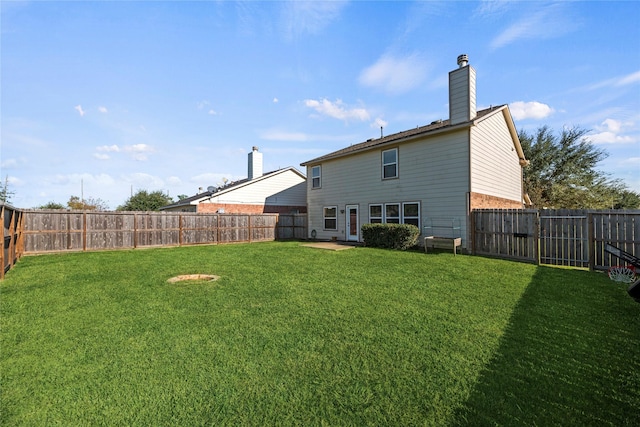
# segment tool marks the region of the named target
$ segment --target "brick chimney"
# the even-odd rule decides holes
[[[259,152],[257,146],[252,146],[252,152],[248,154],[248,179],[251,180],[259,177],[263,175],[263,164],[262,153]]]
[[[450,121],[451,125],[455,125],[473,120],[476,116],[476,73],[474,68],[468,64],[468,57],[466,54],[458,55],[457,61],[459,68],[449,73],[449,105]]]

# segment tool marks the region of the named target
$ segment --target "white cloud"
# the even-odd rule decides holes
[[[155,191],[163,188],[165,182],[159,177],[145,173],[139,173],[127,174],[122,177],[127,183],[131,184],[136,188],[141,189],[145,189],[151,191]]]
[[[218,114],[215,110],[211,109],[208,112],[209,115],[216,115]]]
[[[152,147],[146,144],[136,144],[131,146],[125,146],[123,150],[131,154],[135,160],[144,161],[148,160],[147,154],[155,151]]]
[[[78,105],[73,108],[78,112],[81,117],[85,115],[85,111],[83,110],[81,105]]]
[[[273,103],[278,103],[279,101],[280,100],[276,97],[273,98]]]
[[[590,141],[595,144],[626,144],[635,142],[634,138],[630,136],[621,134],[626,126],[628,125],[618,120],[608,118],[603,121],[600,126],[596,126],[597,133],[589,135]]]
[[[118,145],[113,145],[109,146],[106,145],[102,146],[96,147],[96,150],[100,152],[118,152],[121,150],[120,149]]]
[[[326,116],[346,121],[353,120],[365,121],[370,119],[370,113],[364,108],[349,108],[339,99],[334,102],[332,102],[326,99],[314,100],[308,99],[304,101],[305,105],[306,106],[313,109],[320,114]]]
[[[371,127],[374,128],[378,128],[383,127],[383,128],[387,126],[388,122],[384,120],[381,118],[376,118],[372,124],[371,122]]]
[[[300,142],[309,140],[307,134],[300,132],[293,132],[285,131],[277,129],[271,129],[263,131],[259,134],[260,138],[265,140],[288,141]]]
[[[18,166],[18,162],[17,159],[13,158],[9,158],[9,159],[2,160],[0,163],[0,167],[3,169],[10,169],[14,168]]]
[[[509,108],[513,117],[515,120],[534,119],[542,119],[551,115],[554,111],[554,109],[547,105],[536,101],[529,102],[517,101],[509,104]]]
[[[595,83],[591,85],[586,88],[588,90],[594,90],[609,87],[621,87],[640,82],[640,70],[635,72],[627,75],[621,76],[616,77],[599,82]]]
[[[306,33],[311,34],[318,34],[333,21],[337,19],[346,2],[342,1],[292,1],[282,3],[285,32],[288,38],[293,38]]]
[[[106,107],[102,106],[98,107],[98,109],[100,113],[104,113],[104,114],[108,113],[108,109]]]
[[[374,64],[362,71],[359,77],[360,84],[367,86],[378,88],[392,94],[398,94],[406,92],[419,86],[425,80],[427,66],[426,62],[415,54],[403,58],[399,58],[388,55],[384,55]]]
[[[148,159],[147,154],[155,152],[154,148],[146,144],[136,144],[128,146],[118,147],[120,146],[113,144],[115,145],[105,145],[96,147],[96,152],[98,152],[94,154],[94,157],[100,160],[107,160],[111,157],[107,153],[114,153],[123,152],[128,153],[136,160],[140,161],[144,161]]]
[[[532,39],[548,39],[558,37],[568,33],[576,29],[579,25],[575,17],[575,12],[565,11],[565,5],[559,4],[555,4],[540,9],[534,13],[525,12],[525,17],[515,22],[494,38],[490,45],[492,49],[500,48],[519,40]]]

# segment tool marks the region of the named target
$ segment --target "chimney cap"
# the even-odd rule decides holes
[[[457,57],[457,64],[458,64],[460,68],[462,68],[468,65],[468,55],[466,54],[462,54]]]

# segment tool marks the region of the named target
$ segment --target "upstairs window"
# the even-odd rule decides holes
[[[329,207],[323,207],[324,230],[337,230],[337,206],[331,206]]]
[[[313,165],[311,174],[312,178],[312,188],[320,188],[321,186],[321,166],[314,166]]]
[[[389,179],[398,177],[398,148],[382,151],[382,175],[383,179]]]

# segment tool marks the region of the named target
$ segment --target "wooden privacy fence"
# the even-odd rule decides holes
[[[2,267],[0,270],[0,279],[4,278],[5,273],[13,266],[22,255],[24,251],[24,242],[22,234],[24,216],[22,211],[4,204],[0,204],[0,220],[3,224],[3,248],[0,252],[0,263]]]
[[[604,246],[608,243],[636,256],[640,255],[640,210],[546,210],[481,209],[471,212],[471,230],[472,250],[473,254],[495,256],[543,264],[590,268],[604,270],[621,263],[617,258],[604,250]]]
[[[84,251],[126,249],[149,247],[267,241],[279,239],[298,238],[306,238],[306,214],[241,214],[146,212],[45,211],[24,211],[24,254],[66,251]]]

